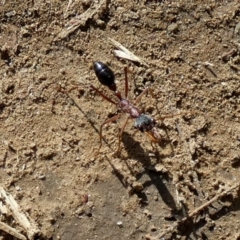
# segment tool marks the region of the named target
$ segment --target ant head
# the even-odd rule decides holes
[[[140,114],[139,117],[136,118],[134,125],[134,127],[142,132],[147,132],[151,130],[155,126],[156,122],[156,121],[149,116],[144,114]]]

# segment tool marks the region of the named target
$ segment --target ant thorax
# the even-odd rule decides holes
[[[142,132],[148,132],[152,130],[155,126],[156,125],[156,121],[149,116],[144,114],[140,114],[136,119],[134,125],[134,127],[141,131]]]
[[[122,98],[119,103],[119,108],[122,109],[123,112],[128,113],[131,117],[132,118],[138,118],[140,115],[141,114],[139,109],[134,106],[126,99]]]

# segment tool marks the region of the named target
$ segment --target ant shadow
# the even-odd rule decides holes
[[[172,195],[168,189],[164,181],[169,182],[170,178],[167,173],[163,174],[161,174],[153,170],[149,170],[151,166],[151,160],[149,155],[144,150],[141,146],[139,142],[135,141],[131,135],[125,132],[124,133],[122,139],[122,141],[126,150],[128,154],[128,158],[131,158],[141,162],[145,170],[141,173],[136,174],[136,176],[135,176],[137,180],[141,179],[144,174],[147,174],[150,179],[150,180],[144,182],[143,185],[144,188],[153,185],[151,184],[155,185],[156,189],[158,190],[159,194],[166,205],[173,210],[173,211],[177,209],[177,207],[174,199]],[[161,155],[160,156],[159,152],[156,152],[156,156],[158,160],[158,161],[167,156]],[[127,161],[125,161],[125,163],[129,170],[132,174],[133,176],[135,175],[133,171]],[[147,200],[147,196],[142,193],[138,196],[144,199],[142,200]]]
[[[100,132],[99,129],[96,127],[94,122],[89,118],[87,114],[76,102],[68,93],[66,93],[68,97],[72,102],[77,109],[78,107],[78,109],[83,115],[87,120],[88,122],[91,126],[98,134],[99,136]],[[113,152],[113,150],[108,142],[103,138],[102,140]]]

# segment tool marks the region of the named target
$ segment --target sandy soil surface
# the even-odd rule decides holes
[[[97,239],[125,240],[131,239],[240,239],[239,223],[240,219],[239,171],[240,163],[240,127],[239,123],[240,81],[240,4],[238,0],[210,1],[99,0],[39,1],[2,1],[0,3],[1,22],[0,32],[0,182],[5,191],[13,196],[23,213],[36,224],[38,231],[31,239],[60,239],[64,240]],[[112,92],[97,81],[92,65],[93,61],[103,61],[114,71],[119,88],[124,94],[124,67],[129,66],[129,98],[132,102],[147,86],[151,86],[152,92],[142,97],[139,108],[158,122],[158,130],[162,137],[161,144],[152,146],[147,135],[134,129],[134,120],[129,122],[123,134],[120,156],[114,154],[118,146],[118,134],[126,115],[103,128],[104,142],[99,154],[95,155],[99,145],[99,128],[103,122],[118,113],[118,108],[105,100],[88,86],[92,84],[114,100]],[[118,58],[113,53],[114,47],[107,38],[115,39],[137,56],[143,59],[146,65]],[[28,236],[27,230],[9,214],[0,211],[0,221],[15,229],[24,236]],[[0,229],[0,240],[14,239],[12,235]],[[6,204],[0,196],[0,205]],[[162,120],[164,115],[174,115]]]

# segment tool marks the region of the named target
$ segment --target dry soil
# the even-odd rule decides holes
[[[128,0],[10,1],[0,0],[0,185],[14,197],[21,208],[38,226],[39,232],[34,239],[60,239],[64,240],[97,239],[123,240],[130,239],[160,239],[160,235],[166,233],[163,239],[240,239],[240,196],[238,191],[230,191],[186,221],[181,221],[193,211],[225,190],[238,183],[240,178],[240,127],[239,122],[240,80],[240,4],[238,0],[181,1]],[[114,154],[118,146],[118,135],[125,116],[103,128],[104,142],[99,154],[95,155],[99,145],[99,128],[103,122],[118,113],[118,108],[105,100],[88,86],[92,84],[114,100],[113,94],[98,82],[92,67],[94,61],[103,61],[115,72],[118,87],[124,94],[124,67],[128,65],[129,97],[132,102],[148,85],[152,90],[142,98],[139,108],[158,122],[158,130],[162,137],[162,143],[152,146],[148,136],[134,129],[134,120],[129,122],[123,134],[120,156]],[[113,53],[114,47],[107,38],[113,38],[147,63],[142,64],[118,58]],[[25,236],[27,232],[10,218],[0,212],[0,220],[15,228]],[[0,231],[0,240],[13,239],[12,236]],[[168,226],[177,226],[171,230],[167,232]]]

